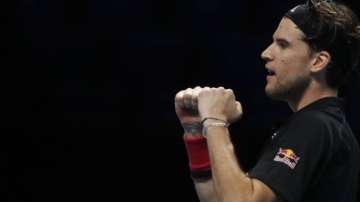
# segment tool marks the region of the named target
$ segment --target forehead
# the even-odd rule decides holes
[[[286,17],[284,17],[280,22],[273,36],[275,38],[279,38],[284,39],[290,42],[292,42],[303,39],[305,35],[304,34],[293,21]]]

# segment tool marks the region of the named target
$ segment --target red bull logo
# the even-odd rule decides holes
[[[292,169],[294,169],[300,159],[300,157],[298,157],[292,149],[285,149],[279,148],[279,150],[276,155],[274,159],[274,161],[281,162],[285,164],[291,168]]]

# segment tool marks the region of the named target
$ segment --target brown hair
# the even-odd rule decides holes
[[[328,51],[331,56],[331,61],[327,67],[326,78],[328,85],[333,88],[338,88],[342,86],[351,72],[358,64],[360,53],[360,27],[358,18],[350,8],[343,4],[334,1],[318,0],[309,0],[307,3],[311,10],[312,26],[316,31],[310,36],[305,36],[304,41],[308,43],[312,51]]]

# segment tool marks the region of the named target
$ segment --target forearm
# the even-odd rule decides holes
[[[233,145],[231,141],[229,133],[227,128],[223,127],[209,127],[207,133],[207,141],[208,145],[211,164],[213,181],[215,190],[219,201],[224,202],[230,202],[234,201],[238,202],[245,201],[247,202],[252,201],[252,197],[254,190],[252,180],[242,171],[235,154]]]
[[[215,201],[224,202],[240,202],[244,201],[249,202],[270,202],[275,201],[276,196],[270,188],[262,182],[258,180],[249,178],[241,169],[236,157],[227,127],[229,123],[232,123],[241,117],[242,113],[242,108],[240,103],[236,101],[233,91],[222,87],[216,88],[211,88],[207,87],[203,88],[197,87],[198,88],[181,91],[175,96],[175,106],[176,112],[185,130],[185,134],[190,134],[190,136],[184,135],[184,139],[187,150],[189,156],[191,173],[192,174],[197,192],[201,201],[211,202]],[[197,174],[199,170],[202,178],[205,170],[209,173],[204,175],[212,180],[200,182],[196,182]],[[201,137],[203,132],[207,139]],[[189,125],[191,130],[187,130]],[[200,128],[205,130],[200,132]],[[196,126],[194,130],[192,126]],[[209,172],[211,168],[211,175]]]
[[[184,142],[186,146],[190,164],[191,177],[192,177],[195,187],[197,195],[201,202],[217,202],[217,198],[216,193],[214,189],[213,182],[211,178],[211,174],[209,162],[209,157],[207,145],[207,141],[202,135],[202,130],[193,130],[189,128],[191,127],[186,127],[184,137]]]
[[[214,187],[213,180],[210,178],[211,179],[199,181],[195,180],[194,179],[194,183],[196,191],[196,192],[200,201],[201,202],[218,202],[217,195],[214,189]]]

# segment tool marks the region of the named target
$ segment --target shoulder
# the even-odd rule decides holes
[[[292,124],[296,123],[301,124],[320,125],[318,124],[323,125],[329,122],[332,118],[330,115],[322,111],[318,110],[309,110],[305,111],[302,111],[295,114],[294,115],[291,119]]]
[[[317,110],[305,111],[293,115],[284,126],[283,131],[289,137],[296,137],[309,140],[310,139],[318,139],[329,138],[329,133],[331,129],[330,124],[332,120],[331,116],[321,111]]]

